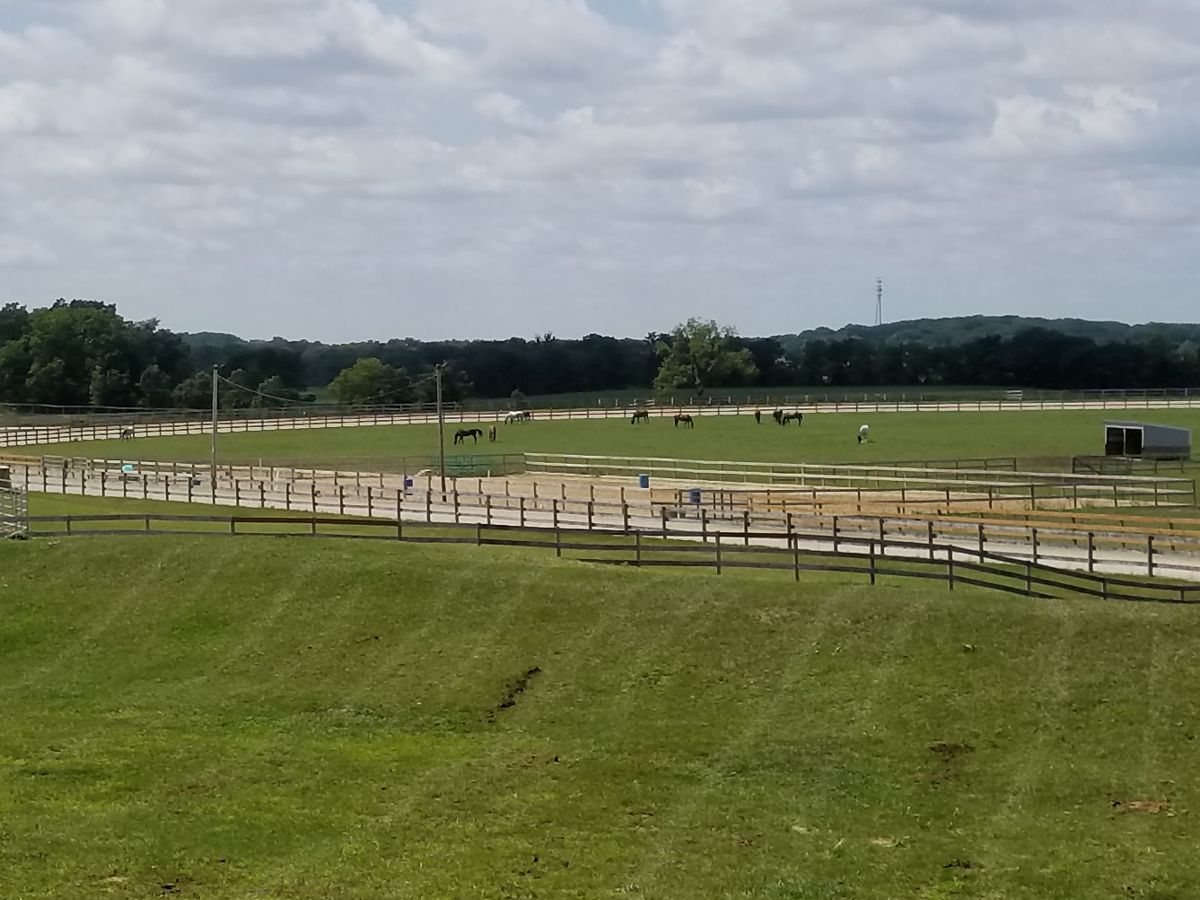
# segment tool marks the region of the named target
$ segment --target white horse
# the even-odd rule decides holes
[[[859,429],[857,435],[857,442],[860,444],[868,440],[870,429],[868,425],[864,424]]]

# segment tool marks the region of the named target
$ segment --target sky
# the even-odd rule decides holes
[[[698,315],[758,336],[874,320],[875,278],[885,279],[884,319],[975,314],[1067,316],[1136,322],[1197,320],[1200,222],[1200,0],[0,0],[0,300],[41,306],[60,296],[107,300],[131,319],[157,318],[170,329],[327,340],[607,334],[641,336]]]

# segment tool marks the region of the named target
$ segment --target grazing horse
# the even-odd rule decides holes
[[[772,414],[773,419],[777,424],[782,425],[783,423],[783,413],[782,409],[776,409]]]
[[[127,440],[132,440],[134,437],[134,430],[132,427],[122,428],[119,438],[121,441]]]
[[[803,421],[803,414],[797,411],[796,412],[788,413],[782,416],[781,419],[780,424],[786,426],[791,421],[796,421],[798,425],[802,425]]]
[[[457,430],[454,436],[454,444],[465,443],[465,439],[469,437],[473,438],[474,442],[477,443],[479,437],[483,435],[482,429],[476,428]]]
[[[695,426],[693,417],[688,414],[676,414],[674,417],[674,423],[676,428],[681,424],[688,428],[694,428]]]
[[[532,411],[525,410],[525,411],[514,412],[506,416],[505,421],[506,424],[510,424],[524,422],[533,420],[533,415]]]
[[[868,425],[864,424],[859,428],[857,435],[857,441],[860,445],[868,440],[870,430]]]
[[[631,423],[635,425],[640,421],[644,421],[648,423],[649,419],[649,412],[645,409],[638,409],[632,414]]]
[[[488,432],[489,442],[494,443],[497,441],[497,427],[494,423],[489,427]]]
[[[756,409],[754,413],[754,417],[757,424],[761,424],[762,412]]]

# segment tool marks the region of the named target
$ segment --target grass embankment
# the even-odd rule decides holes
[[[0,705],[0,896],[23,897],[499,897],[1038,898],[1195,896],[1196,734],[1200,697],[1185,689],[1200,669],[1200,620],[1193,609],[1021,601],[978,593],[666,573],[599,570],[528,552],[276,541],[98,538],[0,545]]]
[[[450,454],[539,452],[757,461],[830,463],[997,457],[1041,458],[1103,453],[1103,421],[1123,417],[1122,412],[899,413],[811,414],[801,426],[778,427],[768,417],[758,426],[751,417],[699,417],[695,430],[674,427],[670,418],[633,426],[624,420],[542,421],[500,427],[500,441],[454,446],[451,441],[458,424],[447,426],[447,450]],[[374,427],[221,435],[220,458],[229,463],[331,465],[368,470],[394,467],[402,457],[429,457],[437,454],[437,426]],[[208,460],[210,437],[198,436],[79,443],[28,448],[27,453],[153,460]],[[1127,417],[1193,428],[1200,435],[1200,411],[1165,410]],[[872,426],[872,440],[859,446],[856,431],[864,421]]]

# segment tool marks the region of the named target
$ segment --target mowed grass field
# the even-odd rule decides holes
[[[1120,411],[956,413],[811,414],[801,426],[778,427],[768,417],[758,426],[751,417],[699,417],[695,429],[675,428],[669,418],[634,426],[623,420],[546,421],[500,426],[498,443],[478,442],[455,447],[451,440],[458,425],[447,426],[446,446],[449,454],[538,452],[758,461],[839,463],[843,462],[973,458],[998,456],[1053,457],[1103,453],[1103,422],[1127,418],[1192,428],[1200,436],[1200,410],[1163,410],[1141,416],[1134,411],[1124,416]],[[438,451],[437,426],[370,427],[220,435],[219,456],[225,462],[334,465],[365,469],[395,466],[402,457],[431,457]],[[127,459],[207,461],[210,450],[209,436],[194,436],[80,443],[33,448],[23,452]],[[865,422],[871,426],[871,441],[860,446],[855,440],[857,428]]]
[[[1200,670],[1200,620],[1193,609],[1011,600],[968,590],[852,585],[845,582],[602,570],[526,552],[247,539],[91,538],[0,545],[0,704],[0,897],[393,898],[465,897],[828,898],[1191,898],[1200,892],[1194,861],[1200,776],[1195,766],[1200,695],[1186,689]]]

